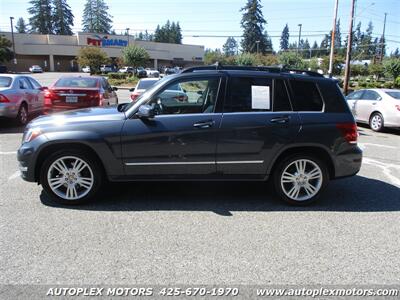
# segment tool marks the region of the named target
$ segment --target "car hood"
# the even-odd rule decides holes
[[[107,107],[96,107],[73,110],[53,114],[45,116],[41,116],[31,121],[26,127],[40,127],[57,126],[71,124],[83,123],[88,123],[92,124],[96,122],[112,121],[123,120],[125,119],[125,112],[118,112],[117,106],[111,106]]]

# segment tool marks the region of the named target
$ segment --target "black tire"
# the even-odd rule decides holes
[[[97,159],[92,158],[90,154],[84,151],[77,149],[73,149],[69,150],[60,150],[54,153],[47,158],[43,163],[41,169],[40,178],[40,182],[45,192],[56,202],[60,204],[67,205],[78,205],[87,203],[93,200],[101,188],[104,178],[103,169],[101,165]],[[48,171],[52,164],[58,159],[67,156],[73,156],[83,160],[88,164],[92,171],[94,181],[92,186],[90,190],[84,197],[74,200],[68,200],[61,197],[54,193],[49,184],[47,178]]]
[[[24,103],[22,103],[19,109],[16,120],[18,124],[23,126],[27,124],[28,123],[29,115],[27,105]]]
[[[376,112],[372,114],[369,121],[369,125],[372,130],[376,132],[380,132],[384,131],[384,119],[381,113],[378,113]]]
[[[280,162],[278,164],[274,171],[273,176],[274,189],[280,198],[291,205],[302,206],[308,205],[316,201],[325,188],[329,181],[329,176],[326,164],[321,159],[308,155],[299,154],[295,154],[285,158]],[[302,200],[296,200],[289,197],[285,192],[283,186],[287,187],[292,183],[281,183],[282,173],[297,160],[305,160],[310,161],[317,165],[321,171],[322,181],[318,190],[315,195],[308,199]],[[306,192],[305,188],[300,187],[301,192],[304,193]],[[310,183],[315,183],[314,181],[310,181]]]

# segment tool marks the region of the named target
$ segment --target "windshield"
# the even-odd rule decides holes
[[[0,77],[0,86],[1,88],[5,87],[9,87],[11,85],[12,79],[11,77]]]
[[[93,88],[97,87],[97,82],[99,81],[95,78],[91,78],[87,77],[88,78],[70,77],[65,77],[67,78],[62,78],[57,81],[55,85],[55,87],[74,87],[89,88]]]
[[[125,112],[132,108],[135,109],[141,105],[143,104],[143,102],[142,100],[147,98],[148,96],[148,95],[152,94],[154,90],[155,90],[163,83],[169,78],[165,77],[162,79],[157,81],[152,87],[147,90],[137,98],[138,99],[134,102],[129,103],[126,107],[125,105],[124,112]]]
[[[389,91],[391,92],[386,92],[386,94],[387,94],[393,98],[400,100],[400,91]]]
[[[158,80],[158,79],[156,80],[143,80],[139,81],[138,85],[137,85],[136,89],[142,89],[146,90],[155,84]]]

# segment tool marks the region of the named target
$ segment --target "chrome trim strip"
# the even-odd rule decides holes
[[[72,96],[83,97],[87,95],[88,94],[71,94],[61,93],[57,95],[62,96]]]
[[[130,166],[142,166],[161,165],[204,165],[215,164],[215,162],[205,161],[204,162],[200,161],[198,162],[148,162],[130,163],[125,163],[125,165]]]
[[[125,163],[126,166],[143,166],[164,165],[203,165],[224,164],[261,164],[265,162],[262,160],[256,160],[254,161],[225,161],[213,162],[209,161],[189,162],[147,162],[129,163]]]
[[[265,162],[262,160],[256,160],[254,161],[218,161],[217,164],[261,164]]]

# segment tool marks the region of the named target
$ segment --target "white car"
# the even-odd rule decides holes
[[[123,73],[134,74],[134,68],[132,67],[122,67],[124,68],[120,68],[118,71],[119,73]]]
[[[43,71],[43,69],[38,65],[34,65],[30,67],[29,70],[31,73],[42,73]]]
[[[175,104],[181,102],[188,102],[188,97],[185,92],[179,84],[176,84],[163,92],[158,96],[163,103],[168,105],[169,104]],[[131,97],[132,101],[136,101],[138,97],[160,80],[159,78],[145,78],[140,80],[135,88],[130,90],[132,92]]]
[[[147,77],[159,78],[160,74],[159,71],[156,70],[151,68],[146,68]]]
[[[86,66],[82,68],[82,71],[85,73],[90,73],[91,71],[90,67],[88,66]]]
[[[385,127],[394,127],[400,128],[400,90],[388,89],[363,89],[350,93],[346,98],[348,104],[357,122],[369,124],[370,128],[375,131],[383,131]]]

